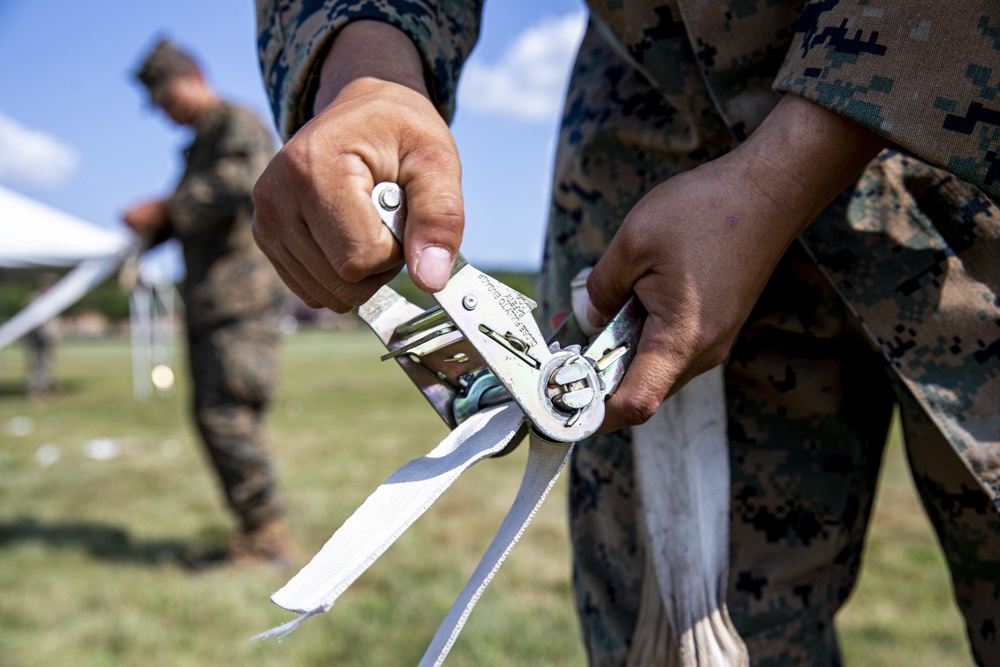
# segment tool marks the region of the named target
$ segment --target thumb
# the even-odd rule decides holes
[[[419,288],[428,292],[437,292],[444,288],[449,278],[453,264],[458,253],[464,227],[464,214],[461,187],[461,173],[457,153],[445,156],[439,156],[432,164],[424,161],[422,166],[416,170],[417,175],[406,181],[401,173],[400,185],[405,189],[407,200],[406,226],[404,244],[404,253],[411,277]]]

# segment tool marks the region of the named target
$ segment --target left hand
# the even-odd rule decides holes
[[[167,222],[166,200],[162,199],[146,201],[131,207],[122,214],[123,221],[138,234],[147,237],[153,237],[166,226]]]
[[[643,423],[653,416],[662,401],[694,377],[722,363],[772,273],[790,243],[887,143],[879,136],[802,98],[786,96],[747,142],[729,154],[668,180],[653,189],[632,209],[588,280],[592,324],[604,324],[634,292],[649,312],[634,359],[618,391],[609,399],[602,433]]]

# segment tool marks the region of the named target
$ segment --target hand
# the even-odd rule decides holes
[[[157,199],[144,202],[130,208],[122,214],[122,219],[129,227],[142,236],[149,238],[154,236],[166,226],[167,222],[166,199]]]
[[[880,137],[804,99],[786,96],[748,141],[730,154],[666,181],[649,192],[627,216],[621,228],[588,279],[591,323],[600,324],[612,317],[634,291],[649,313],[634,360],[616,394],[609,399],[603,433],[642,423],[653,415],[661,402],[694,377],[722,363],[766,283],[790,243],[887,143]]]
[[[345,312],[364,302],[401,269],[404,258],[414,282],[424,291],[436,292],[445,286],[460,243],[464,223],[459,157],[450,131],[432,104],[423,79],[423,64],[415,47],[404,33],[384,23],[362,21],[348,24],[339,33],[324,64],[314,109],[318,113],[282,148],[259,179],[254,191],[254,233],[257,242],[288,286],[309,305]],[[374,185],[389,180],[403,186],[408,200],[404,250],[402,254],[389,231],[381,222],[370,199]]]

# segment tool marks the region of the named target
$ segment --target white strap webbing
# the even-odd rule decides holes
[[[524,477],[516,498],[495,537],[458,598],[439,628],[418,667],[441,666],[477,602],[512,549],[543,503],[569,458],[573,445],[548,443],[531,435],[529,453]]]
[[[729,558],[729,520],[730,478],[723,373],[720,367],[697,377],[664,402],[651,420],[633,430],[636,473],[647,554],[640,614],[628,659],[627,666],[662,665],[666,667],[744,667],[749,664],[747,649],[731,621],[726,604]]]
[[[427,455],[409,462],[388,478],[336,532],[313,559],[270,599],[280,606],[303,615],[299,618],[259,635],[255,639],[285,636],[311,615],[328,611],[340,595],[421,515],[472,465],[503,450],[521,427],[524,417],[515,404],[504,404],[478,413],[452,431],[445,440]],[[427,664],[441,664],[477,601],[501,564],[534,515],[568,457],[570,447],[550,445],[533,438],[522,488],[497,536],[440,629],[423,661]],[[431,655],[436,645],[439,655]]]

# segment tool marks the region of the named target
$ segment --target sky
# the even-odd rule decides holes
[[[147,108],[145,92],[132,81],[132,71],[159,36],[167,36],[195,53],[213,85],[225,97],[255,110],[274,128],[256,59],[254,2],[175,0],[165,2],[50,0],[0,0],[0,184],[100,226],[119,227],[121,212],[134,202],[169,193],[181,170],[180,150],[190,141],[189,130],[172,126],[160,113]],[[582,0],[495,0],[487,3],[480,41],[468,62],[459,88],[457,113],[452,128],[463,163],[466,229],[462,252],[472,264],[481,268],[535,270],[539,269],[555,142],[567,77],[586,20]]]

